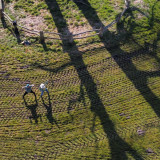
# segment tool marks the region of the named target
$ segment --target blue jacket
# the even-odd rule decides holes
[[[32,89],[31,89],[33,85],[27,85],[23,88],[25,88],[26,92],[30,93]]]

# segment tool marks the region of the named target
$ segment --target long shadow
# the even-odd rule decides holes
[[[127,159],[126,151],[127,152],[128,152],[136,159],[142,160],[141,156],[128,144],[119,136],[114,127],[114,123],[110,120],[109,116],[105,109],[105,107],[102,102],[97,92],[97,87],[92,77],[88,71],[81,54],[77,47],[75,42],[73,40],[73,42],[68,49],[68,53],[70,57],[71,62],[76,70],[80,80],[81,80],[81,85],[85,87],[86,89],[87,94],[91,102],[91,110],[95,115],[99,117],[101,124],[103,127],[104,132],[106,133],[106,137],[108,137],[110,146],[112,159],[119,159],[117,160],[123,159],[123,160]],[[58,4],[56,0],[48,1],[50,0],[45,0],[52,15],[54,21],[59,33],[67,34],[70,33],[66,21],[63,16],[61,12]],[[61,37],[63,45],[63,49],[66,50],[68,46],[67,44],[70,44],[70,42],[66,40],[65,40]],[[96,12],[92,9],[92,14],[93,12],[95,17],[96,16]],[[89,16],[86,13],[85,16],[87,16],[87,19],[90,20]],[[82,6],[81,9],[84,13],[84,10]],[[82,69],[84,74],[82,75],[81,73]],[[90,21],[93,26],[94,22]],[[101,21],[97,19],[95,19],[99,22]],[[102,25],[102,23],[98,24]],[[71,38],[73,39],[72,35]],[[115,137],[113,138],[110,137]]]
[[[141,93],[146,100],[150,104],[157,115],[158,116],[160,117],[160,112],[159,108],[157,104],[160,103],[160,100],[154,94],[148,86],[147,83],[148,78],[153,77],[160,76],[160,75],[159,71],[150,72],[145,71],[147,72],[137,70],[135,65],[133,64],[132,60],[132,56],[134,56],[134,54],[124,52],[118,45],[120,45],[120,41],[119,43],[116,47],[116,52],[120,54],[119,55],[115,55],[115,49],[113,48],[109,48],[106,44],[103,38],[101,38],[101,39],[104,44],[106,48],[111,54],[114,59],[120,67],[133,83],[135,86]],[[87,0],[84,0],[87,5],[88,6],[84,6],[74,1],[87,19],[91,26],[94,27],[94,23],[92,22],[99,22],[101,25],[102,23],[96,13],[96,12],[91,6]],[[113,38],[116,38],[116,35],[115,35],[109,31],[107,31],[106,35],[112,35]],[[91,11],[93,15],[94,12],[94,20],[89,16],[88,11]],[[154,54],[147,53],[156,58],[159,63],[160,61],[160,59]],[[147,51],[140,50],[136,52],[138,52],[145,53]],[[131,28],[133,25],[134,24],[130,24]],[[131,31],[133,28],[130,29],[130,30]],[[151,24],[153,23],[151,22],[150,22]],[[156,100],[156,104],[155,102]]]
[[[29,106],[25,99],[25,97],[23,97],[26,108],[30,110],[32,115],[32,116],[29,117],[32,124],[32,119],[34,119],[36,124],[38,123],[38,118],[40,117],[41,119],[41,116],[37,114],[37,111],[36,110],[38,106],[38,103],[36,97],[35,98],[35,103],[30,105]]]
[[[51,124],[55,123],[58,128],[59,128],[57,121],[53,118],[52,111],[52,106],[49,93],[47,93],[48,95],[48,103],[46,103],[44,99],[43,100],[43,96],[42,98],[41,96],[42,102],[47,111],[47,116],[46,114],[47,118]]]
[[[155,77],[160,76],[160,75],[159,71],[143,71],[137,70],[136,66],[133,64],[132,59],[132,58],[135,54],[130,53],[130,54],[125,52],[119,47],[116,46],[116,52],[120,55],[115,55],[115,50],[114,48],[110,48],[107,46],[105,41],[100,36],[100,38],[104,44],[107,50],[109,51],[116,62],[127,76],[132,82],[134,85],[136,89],[138,89],[141,94],[145,99],[152,107],[157,116],[160,117],[160,110],[159,108],[160,100],[152,91],[148,86],[147,82],[149,77]],[[101,25],[101,22],[98,16],[94,16],[94,21],[93,18],[89,16],[88,11],[90,11],[96,15],[96,12],[91,6],[87,0],[83,0],[89,5],[86,5],[91,7],[87,7],[80,4],[75,1],[74,1],[85,16],[88,21],[92,27],[94,27],[94,23],[92,23],[98,21]],[[160,60],[156,54],[153,54],[146,49],[145,51],[143,47],[143,50],[136,51],[142,54],[148,54],[151,56],[153,56],[160,64]],[[106,35],[107,37],[111,35],[114,38],[116,38],[116,35],[113,35],[111,32],[107,31]],[[110,143],[111,148],[112,152],[114,152],[116,148]],[[150,24],[152,28],[153,23],[152,22],[154,18],[151,18]],[[156,44],[159,39],[157,38],[154,43],[154,46],[156,46]],[[132,23],[131,26],[133,25]],[[132,30],[131,28],[130,31]]]

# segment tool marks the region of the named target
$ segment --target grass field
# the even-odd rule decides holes
[[[145,0],[143,1],[131,1],[133,8],[127,11],[118,24],[114,26],[105,33],[103,37],[96,36],[82,40],[74,40],[72,44],[65,40],[46,40],[44,44],[40,44],[38,40],[20,31],[21,36],[21,40],[27,39],[31,42],[31,46],[24,46],[17,43],[17,39],[13,35],[12,27],[7,22],[7,28],[0,22],[0,128],[0,159],[59,159],[63,160],[78,159],[130,160],[134,159],[139,160],[159,160],[160,158],[160,91],[160,29],[160,15],[159,14],[160,2],[155,0]],[[11,16],[22,22],[31,15],[43,18],[44,25],[40,24],[47,30],[53,30],[63,34],[83,30],[105,26],[111,22],[122,10],[124,5],[123,1],[116,0],[112,1],[106,0],[83,0],[81,4],[75,0],[71,1],[63,0],[47,0],[43,1],[21,0],[17,1],[11,0],[6,0],[6,12]],[[30,94],[26,95],[25,99],[26,103],[22,97],[24,92],[23,88],[27,83],[34,84],[33,90],[35,91],[38,103],[36,103],[34,95]],[[50,82],[48,84],[49,95],[45,92],[42,100],[40,97],[39,85],[46,81]],[[36,24],[29,26],[34,28]]]

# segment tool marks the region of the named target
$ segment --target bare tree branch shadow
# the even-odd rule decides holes
[[[133,8],[129,8],[133,11],[139,11],[137,12],[142,13],[140,14],[146,17],[148,17],[148,15],[140,9],[134,6],[131,7]]]
[[[92,122],[93,120],[93,124],[91,130],[91,131],[95,139],[95,155],[97,155],[98,145],[98,138],[95,133],[95,127],[96,117],[97,117],[95,113],[94,112],[94,116]]]
[[[69,62],[67,63],[62,65],[62,66],[55,68],[51,68],[44,66],[39,63],[35,62],[34,64],[31,64],[37,68],[39,68],[43,70],[50,71],[54,73],[60,72],[61,71],[67,67],[74,65],[71,63],[73,62]],[[52,74],[49,75],[52,77]],[[53,65],[54,65],[54,64],[53,63]]]
[[[82,83],[80,85],[80,93],[78,94],[80,94],[77,98],[73,98],[69,100],[69,104],[67,108],[67,111],[70,116],[73,122],[73,117],[70,112],[72,109],[73,111],[73,107],[72,106],[77,102],[82,102],[85,108],[86,108],[86,104],[84,95],[85,95]]]
[[[69,104],[67,108],[67,112],[70,116],[72,121],[73,121],[73,117],[71,113],[69,112],[73,109],[72,106],[75,102],[75,100],[69,100]]]
[[[154,12],[154,10],[158,2],[158,1],[159,0],[155,1],[152,7],[151,11],[150,15],[151,13],[151,16],[148,16],[148,23],[151,29],[153,28],[155,19]],[[159,19],[158,22],[160,22]]]

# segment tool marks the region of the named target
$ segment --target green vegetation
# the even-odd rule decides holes
[[[54,8],[54,3],[58,3],[59,6],[62,14],[66,20],[70,22],[71,18],[72,19],[72,23],[68,23],[72,25],[75,27],[79,26],[88,25],[88,23],[83,14],[81,10],[79,10],[78,6],[71,0],[64,0],[52,1],[48,0],[44,1],[38,0],[35,1],[31,0],[13,0],[11,1],[6,1],[7,3],[12,2],[15,10],[16,13],[17,11],[17,16],[19,16],[19,11],[25,11],[24,15],[29,13],[30,14],[34,16],[43,16],[45,20],[47,25],[49,25],[49,30],[54,28],[56,27],[53,21],[51,14],[56,13],[57,8],[55,6]],[[89,6],[90,3],[92,7],[93,7],[98,14],[99,18],[103,21],[107,22],[112,20],[122,9],[124,5],[124,3],[117,0],[113,1],[107,0],[103,1],[99,0],[90,0],[90,1],[82,3],[79,1],[76,3],[84,5],[85,7]],[[87,14],[94,19],[96,17],[95,16],[90,10],[86,10]],[[51,4],[53,4],[51,9],[50,6]],[[55,18],[59,19],[58,18],[55,14]],[[119,6],[115,6],[115,1],[117,5]],[[23,14],[22,17],[23,19]],[[62,24],[63,26],[63,21]]]
[[[159,14],[160,2],[155,0],[144,0],[144,5],[136,7],[147,16],[142,15],[136,8],[128,10],[118,24],[104,34],[103,38],[96,36],[81,40],[76,40],[70,45],[64,40],[46,40],[44,45],[38,43],[38,38],[26,36],[22,31],[22,39],[26,38],[33,44],[27,47],[17,43],[17,39],[12,34],[12,28],[8,23],[6,28],[0,23],[0,102],[0,111],[1,127],[0,134],[1,146],[0,159],[90,159],[108,159],[112,160],[141,159],[149,160],[160,159],[160,126],[159,122],[160,114],[160,96],[159,92],[160,86],[160,78],[159,67],[160,65],[159,32],[160,25],[159,20],[160,16]],[[30,1],[18,0],[20,1],[6,1],[9,5],[13,2],[15,10],[23,10],[29,14],[40,15],[40,10],[48,10],[43,17],[47,25],[49,24],[60,32],[68,31],[67,25],[70,20],[74,26],[82,25],[91,26],[93,28],[99,23],[106,25],[116,17],[121,11],[124,4],[118,0],[110,1],[88,0],[89,8],[83,10],[82,4],[77,4],[72,1],[62,0],[53,1],[56,11],[52,10],[51,1]],[[33,94],[26,95],[27,106],[24,102],[22,96],[25,91],[20,88],[29,82],[36,85],[33,88],[37,96],[38,104],[35,103]],[[40,97],[39,84],[49,80],[48,87],[50,94],[50,99],[45,91],[42,101]],[[82,23],[82,19],[86,19]]]

